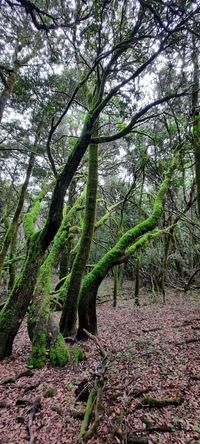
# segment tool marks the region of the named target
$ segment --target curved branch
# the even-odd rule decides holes
[[[164,97],[160,99],[158,99],[147,105],[142,109],[134,115],[130,122],[124,129],[117,133],[110,136],[102,136],[97,138],[93,138],[91,139],[91,143],[101,143],[110,142],[118,139],[124,137],[130,133],[134,125],[136,124],[140,117],[141,117],[148,112],[151,108],[161,104],[170,100],[173,98],[176,98],[181,97],[188,94],[185,90],[184,92],[176,94],[172,94]]]

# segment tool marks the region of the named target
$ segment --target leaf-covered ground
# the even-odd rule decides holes
[[[102,418],[96,435],[89,442],[94,444],[127,442],[129,432],[138,437],[146,437],[148,443],[173,444],[200,443],[200,303],[179,297],[164,306],[157,304],[135,308],[132,300],[120,302],[116,310],[108,303],[98,306],[99,337],[108,354],[107,383],[104,392],[102,406]],[[39,444],[76,443],[82,420],[76,416],[85,409],[85,403],[76,400],[75,390],[82,379],[92,380],[102,359],[95,343],[90,340],[81,344],[86,358],[76,367],[73,361],[67,366],[61,369],[53,369],[48,366],[41,370],[35,370],[28,376],[21,377],[14,382],[3,384],[6,378],[16,375],[26,369],[30,348],[30,344],[24,323],[16,339],[13,355],[0,364],[0,444],[35,443]],[[145,406],[147,397],[177,401],[178,405],[169,405],[161,408]],[[34,408],[37,403],[36,413],[34,418]]]

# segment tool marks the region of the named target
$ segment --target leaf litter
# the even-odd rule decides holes
[[[178,298],[165,306],[158,303],[135,308],[133,300],[120,301],[116,309],[109,303],[98,306],[98,322],[99,338],[109,357],[106,388],[103,395],[101,420],[95,436],[88,440],[89,444],[118,443],[127,443],[129,434],[139,437],[146,437],[148,444],[200,444],[200,308],[198,302]],[[0,444],[32,443],[39,444],[70,444],[78,442],[78,436],[86,403],[78,400],[75,392],[82,380],[91,380],[102,359],[94,342],[89,340],[79,344],[84,352],[84,360],[76,366],[73,361],[63,368],[51,368],[48,363],[42,370],[32,370],[26,374],[31,346],[24,321],[15,340],[13,355],[0,363]],[[168,400],[171,404],[159,407],[148,405],[149,399]],[[9,382],[6,378],[14,378]]]

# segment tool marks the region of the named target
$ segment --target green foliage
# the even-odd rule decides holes
[[[72,352],[73,350],[73,354],[75,367],[77,367],[80,361],[82,361],[84,358],[84,353],[82,349],[80,347],[76,346],[77,347],[73,347]]]

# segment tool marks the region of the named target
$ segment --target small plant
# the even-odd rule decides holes
[[[46,398],[50,398],[54,397],[54,396],[56,392],[55,388],[51,387],[49,387],[46,391],[45,389],[44,396]]]
[[[74,360],[75,367],[77,367],[80,361],[82,361],[84,358],[84,354],[83,350],[79,347],[77,346],[73,348],[73,352]]]

